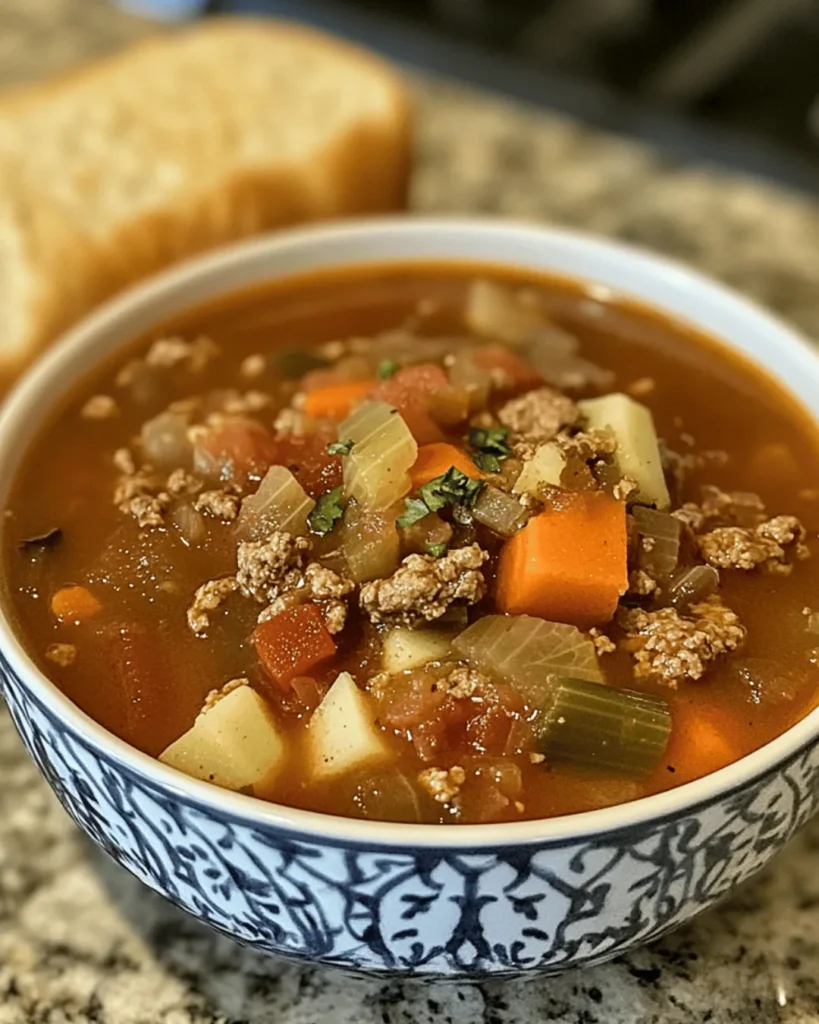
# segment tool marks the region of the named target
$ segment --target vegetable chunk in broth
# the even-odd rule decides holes
[[[195,309],[154,330],[87,380],[53,416],[24,459],[6,511],[4,531],[6,598],[28,650],[57,686],[104,727],[179,771],[259,798],[323,812],[396,821],[466,823],[529,819],[594,809],[664,790],[725,766],[777,736],[815,706],[819,689],[819,561],[812,557],[819,517],[819,456],[813,423],[771,379],[717,343],[634,302],[597,300],[578,283],[485,266],[411,264],[329,272],[277,282]]]

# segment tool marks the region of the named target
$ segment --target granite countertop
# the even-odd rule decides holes
[[[291,1024],[526,1024],[548,1020],[586,1024],[817,1022],[819,1014],[819,819],[810,824],[765,871],[718,908],[660,942],[608,965],[547,980],[469,986],[396,984],[351,980],[326,971],[282,964],[240,948],[165,903],[101,854],[73,826],[23,751],[6,713],[1,712],[0,731],[0,1024],[212,1024],[232,1022]],[[558,118],[446,83],[416,80],[421,125],[412,205],[419,211],[487,212],[573,225],[624,238],[687,260],[748,293],[819,339],[819,205],[772,187],[705,168],[674,166],[656,152]],[[0,4],[0,84],[23,81],[104,52],[144,33],[150,26],[97,0],[3,0]]]

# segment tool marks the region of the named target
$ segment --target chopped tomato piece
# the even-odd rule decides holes
[[[313,498],[317,498],[325,492],[341,485],[343,473],[341,456],[328,454],[327,445],[336,439],[336,431],[332,429],[318,429],[315,433],[302,436],[288,434],[282,435],[275,440],[275,456],[272,464],[285,466],[292,472],[306,492]]]
[[[497,345],[489,345],[478,349],[475,353],[474,358],[476,364],[483,369],[502,371],[499,375],[506,381],[499,390],[521,392],[535,388],[544,382],[532,365],[507,348]]]
[[[254,631],[253,638],[257,654],[265,669],[273,681],[283,689],[289,690],[297,677],[308,675],[312,668],[335,655],[336,647],[331,635],[327,629],[320,611],[316,605],[308,603],[295,608],[286,610],[259,624]]]
[[[418,364],[400,370],[387,380],[380,383],[373,392],[373,397],[393,405],[401,414],[418,444],[422,445],[444,440],[444,434],[431,413],[430,404],[432,395],[452,390],[444,369],[435,364]]]
[[[217,471],[227,468],[233,477],[262,476],[276,461],[277,452],[275,439],[262,425],[253,420],[236,416],[212,427],[196,439],[195,447],[213,460]]]

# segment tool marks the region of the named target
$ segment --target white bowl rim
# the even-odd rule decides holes
[[[0,605],[0,652],[26,690],[85,746],[117,764],[128,774],[185,803],[193,803],[222,818],[285,831],[304,840],[363,848],[482,850],[522,846],[555,847],[598,836],[625,831],[693,813],[724,796],[762,779],[815,743],[819,737],[819,706],[775,739],[717,772],[657,794],[594,811],[517,822],[465,825],[406,824],[365,820],[307,811],[238,794],[186,776],[136,749],[101,726],[64,695],[33,662],[14,631],[3,601]],[[225,247],[177,265],[119,294],[61,336],[14,386],[0,410],[0,461],[22,433],[29,445],[44,417],[34,414],[38,395],[63,376],[58,388],[61,398],[81,376],[70,368],[88,344],[126,314],[203,274],[225,269],[256,254],[347,237],[360,239],[386,232],[415,236],[446,230],[475,234],[476,239],[515,233],[534,244],[545,239],[628,261],[656,278],[674,278],[736,314],[753,321],[769,335],[772,347],[784,346],[809,375],[819,376],[819,355],[804,337],[750,300],[677,261],[631,245],[581,231],[490,217],[413,216],[372,218],[290,228]],[[422,256],[372,262],[424,263]],[[608,293],[629,297],[628,289],[607,289]],[[446,262],[446,257],[429,256],[427,262]],[[474,263],[492,266],[491,259],[477,258]]]

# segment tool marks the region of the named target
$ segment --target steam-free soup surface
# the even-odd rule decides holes
[[[578,284],[483,267],[422,265],[305,276],[232,296],[159,327],[80,385],[28,450],[5,513],[4,551],[7,598],[26,646],[46,674],[81,708],[115,734],[179,770],[262,798],[334,814],[424,822],[504,821],[585,811],[668,789],[720,768],[778,736],[814,706],[817,693],[819,563],[811,555],[819,505],[819,463],[813,425],[771,379],[718,344],[637,305],[595,298]]]

